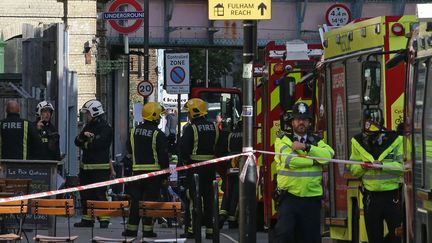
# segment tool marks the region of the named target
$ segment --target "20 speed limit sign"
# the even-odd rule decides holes
[[[153,85],[148,81],[141,81],[137,86],[137,90],[138,94],[144,97],[147,97],[153,93]]]

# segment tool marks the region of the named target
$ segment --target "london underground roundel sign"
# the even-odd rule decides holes
[[[142,25],[143,21],[143,17],[144,15],[142,6],[135,0],[115,0],[110,6],[107,13],[104,13],[104,19],[108,19],[108,21],[112,28],[121,33],[130,33],[135,31]],[[135,10],[135,12],[121,12],[116,10],[122,5],[128,5],[132,6]],[[127,26],[123,26],[119,24],[118,20],[132,20],[134,24]]]
[[[351,21],[351,13],[350,9],[346,6],[342,4],[332,4],[328,9],[326,13],[326,20],[328,25],[331,26],[337,26],[335,27],[343,26],[347,24]]]

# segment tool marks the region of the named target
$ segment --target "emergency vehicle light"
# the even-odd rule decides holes
[[[275,63],[274,69],[274,73],[278,75],[282,74],[285,70],[285,68],[283,64],[281,63],[277,63],[276,65]]]
[[[396,23],[392,25],[391,29],[393,34],[397,36],[401,36],[405,35],[405,30],[402,24],[398,23]]]

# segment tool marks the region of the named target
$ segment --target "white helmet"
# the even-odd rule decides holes
[[[101,102],[97,100],[88,100],[83,106],[81,110],[81,112],[85,112],[89,111],[91,116],[92,117],[96,117],[104,113],[104,111]]]
[[[36,108],[37,117],[38,115],[40,118],[43,109],[47,109],[50,110],[51,114],[54,110],[54,108],[52,104],[46,101],[43,101],[39,103],[38,104]]]

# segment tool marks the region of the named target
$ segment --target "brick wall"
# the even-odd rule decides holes
[[[138,95],[136,87],[139,82],[144,80],[143,75],[139,74],[138,63],[139,59],[137,55],[130,55],[130,95],[131,105],[138,102],[142,102],[143,100],[142,96]],[[153,85],[154,88],[153,95],[156,93],[157,83],[157,75],[155,71],[157,66],[157,62],[156,49],[149,49],[149,80]],[[143,58],[141,58],[141,73],[143,74],[143,70],[144,66],[143,62]],[[143,49],[132,49],[138,51],[143,51]],[[152,98],[148,101],[154,101]]]
[[[22,24],[30,24],[36,27],[40,27],[45,24],[60,23],[64,22],[64,1],[67,5],[68,14],[67,20],[69,35],[69,64],[70,70],[77,71],[78,77],[78,105],[81,106],[86,100],[95,98],[96,90],[96,65],[95,48],[91,48],[91,63],[86,65],[84,51],[84,46],[87,41],[91,46],[96,33],[96,0],[70,0],[66,1],[54,0],[16,0],[10,1],[2,0],[0,3],[0,30],[4,40],[7,40],[16,36],[23,34]]]

